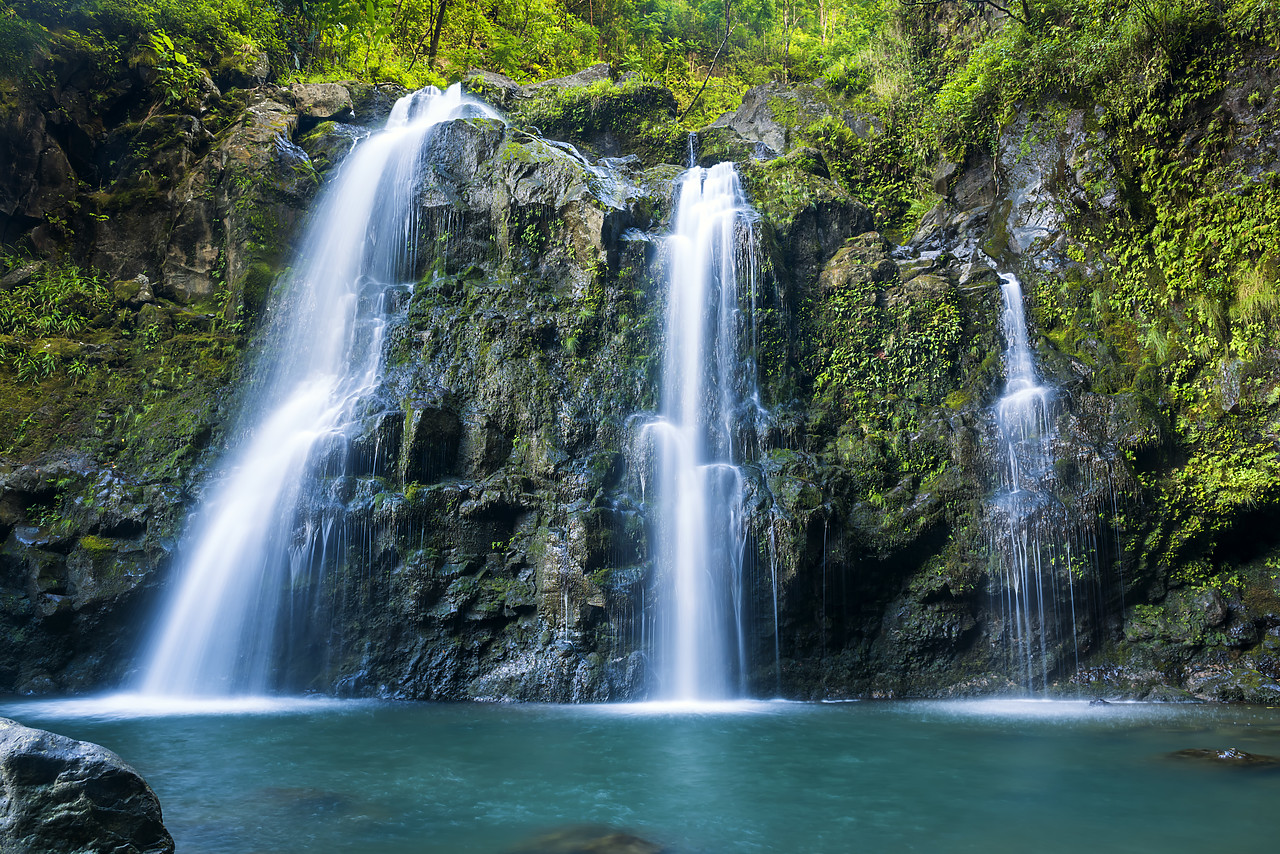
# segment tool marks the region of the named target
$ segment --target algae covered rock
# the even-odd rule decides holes
[[[345,156],[350,153],[357,142],[367,136],[369,131],[363,127],[334,121],[325,121],[300,136],[297,144],[307,155],[316,171],[322,175],[338,165]]]
[[[522,88],[520,97],[511,108],[513,120],[537,129],[544,137],[567,141],[582,147],[597,156],[638,155],[645,163],[684,162],[688,136],[675,125],[676,101],[670,90],[660,85],[637,80],[614,83],[603,77],[590,83],[580,82],[575,86],[543,85],[530,89]]]
[[[173,840],[163,824],[159,799],[141,776],[115,754],[100,746],[24,726],[7,719],[0,719],[0,848],[8,854],[173,854]]]
[[[178,205],[163,264],[162,289],[182,303],[211,297],[222,280],[236,287],[254,260],[279,260],[319,182],[307,154],[291,142],[299,117],[280,102],[265,99],[247,108],[212,153],[187,175],[175,192]]]

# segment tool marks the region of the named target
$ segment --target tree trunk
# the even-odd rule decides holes
[[[433,67],[437,55],[439,40],[445,16],[448,0],[440,0],[438,11],[433,29],[428,52],[428,66]]]

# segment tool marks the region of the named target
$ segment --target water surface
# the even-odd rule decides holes
[[[127,701],[14,702],[0,708],[0,715],[108,746],[144,773],[162,799],[165,818],[183,854],[274,852],[498,852],[529,837],[564,825],[597,824],[624,829],[684,852],[770,852],[929,851],[1017,852],[1271,850],[1280,827],[1280,771],[1218,767],[1167,756],[1178,749],[1234,747],[1255,754],[1280,754],[1280,711],[1264,708],[1013,701],[938,702],[653,704],[572,707],[307,701],[208,706],[190,702],[137,714]]]

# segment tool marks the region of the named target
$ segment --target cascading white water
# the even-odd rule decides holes
[[[268,359],[261,391],[246,413],[247,431],[224,461],[221,479],[201,508],[181,550],[182,564],[177,582],[145,654],[140,691],[150,695],[253,695],[274,688],[280,600],[288,581],[289,553],[300,489],[320,440],[350,431],[356,404],[376,388],[381,378],[386,295],[415,275],[419,216],[415,198],[424,163],[423,148],[435,125],[461,117],[501,117],[455,85],[446,92],[430,87],[398,100],[384,129],[356,146],[321,197],[267,336]]]
[[[745,546],[743,442],[754,442],[754,428],[742,410],[756,407],[754,366],[740,352],[739,341],[749,331],[749,314],[740,306],[753,298],[756,269],[754,226],[757,215],[747,202],[733,164],[723,162],[710,169],[690,168],[679,181],[673,233],[667,240],[669,274],[666,343],[660,417],[646,426],[641,439],[656,452],[654,515],[657,619],[655,642],[660,695],[667,699],[725,699],[744,693],[747,661],[744,615],[743,551]]]
[[[1035,686],[1033,659],[1039,659],[1043,685],[1048,683],[1048,624],[1057,622],[1054,571],[1042,563],[1044,554],[1054,552],[1061,534],[1064,526],[1054,521],[1058,502],[1048,491],[1054,479],[1055,401],[1056,389],[1040,381],[1030,347],[1020,282],[1012,273],[1000,274],[1003,309],[1001,325],[1006,344],[1004,355],[1006,386],[994,409],[998,446],[998,488],[994,502],[1001,523],[996,533],[998,550],[1004,555],[1005,609],[1012,634],[1010,643],[1023,662],[1027,687]],[[1071,571],[1065,572],[1066,582],[1071,585]],[[1074,610],[1074,589],[1068,591]],[[1051,612],[1046,615],[1046,598]]]

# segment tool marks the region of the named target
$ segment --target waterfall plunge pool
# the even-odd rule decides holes
[[[1280,828],[1280,767],[1231,767],[1169,755],[1179,750],[1236,748],[1251,754],[1280,754],[1280,710],[1260,707],[1123,704],[1096,706],[1070,701],[877,701],[822,704],[775,702],[577,706],[395,703],[373,701],[287,700],[153,708],[138,714],[128,700],[17,701],[0,705],[0,715],[109,747],[144,774],[159,796],[181,854],[328,852],[504,852],[539,834],[572,825],[618,828],[667,846],[673,853],[907,851],[1019,852],[1269,850]]]

